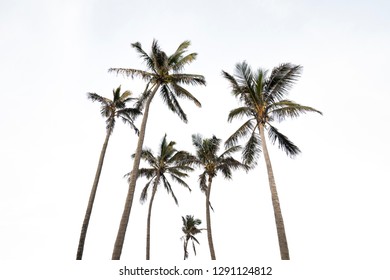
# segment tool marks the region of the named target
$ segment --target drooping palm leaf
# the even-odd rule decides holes
[[[232,146],[237,144],[238,140],[245,137],[249,134],[253,134],[256,128],[256,127],[253,123],[256,121],[253,119],[249,119],[234,132],[225,142],[225,146],[228,147]]]
[[[251,135],[245,145],[243,149],[243,154],[242,152],[244,163],[251,166],[256,165],[257,161],[258,158],[261,151],[261,141],[260,137],[256,131],[254,128]]]
[[[278,142],[278,147],[283,150],[285,151],[288,156],[293,157],[300,153],[300,149],[291,141],[284,135],[277,130],[274,126],[269,125],[268,128],[268,134],[270,139],[272,143]]]

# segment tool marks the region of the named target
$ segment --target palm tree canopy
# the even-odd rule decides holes
[[[311,107],[302,105],[288,99],[287,98],[289,91],[300,76],[302,71],[302,66],[289,63],[282,64],[274,68],[270,74],[268,70],[258,69],[255,73],[245,61],[236,65],[235,74],[231,75],[223,70],[222,75],[230,82],[231,92],[234,96],[238,98],[242,105],[230,111],[228,118],[229,122],[237,118],[245,118],[246,120],[227,140],[225,144],[228,147],[235,145],[240,138],[249,138],[243,149],[243,158],[245,163],[251,165],[255,164],[258,157],[261,152],[261,140],[257,130],[260,124],[268,130],[268,135],[272,143],[277,142],[279,147],[286,152],[288,156],[293,157],[300,153],[300,149],[291,141],[270,123],[274,121],[281,122],[288,118],[297,118],[301,113],[313,112],[321,114],[321,112]]]
[[[201,220],[199,219],[195,219],[193,215],[186,215],[185,219],[182,215],[182,217],[183,225],[182,230],[184,234],[189,235],[195,235],[201,232],[201,229],[198,229],[197,226],[199,226],[201,224]]]
[[[219,149],[220,151],[221,140],[215,136],[211,138],[204,138],[199,134],[193,134],[192,137],[193,146],[194,144],[196,151],[196,156],[191,159],[194,165],[200,166],[204,168],[204,171],[199,177],[201,191],[207,191],[206,175],[212,178],[216,176],[219,171],[223,174],[224,178],[228,179],[232,179],[232,170],[243,169],[248,171],[248,166],[240,162],[232,157],[233,153],[240,150],[242,148],[239,146],[232,146],[225,150],[225,151],[218,155]]]
[[[168,56],[160,47],[157,40],[153,40],[150,54],[148,54],[142,49],[142,45],[138,42],[131,44],[146,64],[147,71],[135,69],[123,68],[110,68],[108,72],[115,72],[130,77],[139,77],[148,82],[146,89],[139,99],[138,108],[142,110],[146,100],[151,93],[154,87],[160,87],[160,95],[171,111],[175,113],[185,122],[187,122],[187,117],[176,98],[185,98],[190,100],[200,107],[201,103],[187,90],[182,85],[206,85],[205,79],[202,75],[190,74],[186,74],[182,73],[184,67],[194,61],[198,57],[196,53],[185,54],[190,45],[190,41],[185,41],[179,45],[177,49],[172,55]],[[152,87],[149,89],[149,84]]]
[[[138,177],[145,177],[148,181],[142,191],[140,199],[141,203],[146,202],[149,188],[150,185],[159,185],[162,180],[164,187],[178,205],[178,201],[174,193],[170,182],[167,177],[168,174],[173,181],[183,186],[191,191],[190,186],[182,179],[188,177],[188,172],[193,170],[189,163],[183,160],[189,158],[189,153],[184,151],[177,151],[174,147],[176,143],[173,141],[168,142],[165,135],[162,140],[159,149],[158,155],[156,157],[149,148],[144,148],[141,153],[141,159],[148,163],[149,168],[139,168]],[[128,173],[127,176],[131,173]]]
[[[191,240],[192,242],[194,253],[196,256],[196,252],[195,243],[200,244],[195,235],[199,233],[205,229],[199,229],[198,227],[201,223],[201,219],[195,219],[194,216],[190,215],[186,215],[186,217],[182,216],[182,220],[183,224],[182,231],[185,235],[181,238],[185,240],[184,241],[185,247],[184,245],[185,255],[185,259],[188,258],[188,254],[187,247],[188,241]]]
[[[88,98],[93,102],[98,101],[101,105],[101,115],[106,118],[106,128],[109,133],[112,133],[115,125],[115,118],[121,118],[123,122],[128,123],[135,131],[138,135],[138,129],[134,126],[134,119],[142,113],[136,108],[127,108],[126,103],[131,101],[135,101],[137,99],[131,97],[132,93],[130,91],[126,91],[121,93],[121,86],[117,87],[119,88],[113,90],[113,99],[106,98],[95,93],[87,93]]]

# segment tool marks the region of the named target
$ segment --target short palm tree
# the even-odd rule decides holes
[[[121,255],[133,200],[143,144],[149,112],[150,105],[157,91],[160,90],[160,95],[170,110],[177,114],[184,122],[187,122],[187,117],[176,98],[185,98],[194,102],[197,106],[201,106],[200,102],[187,90],[182,85],[206,85],[204,77],[200,75],[182,73],[184,67],[192,62],[196,59],[197,54],[193,53],[184,55],[190,45],[190,41],[184,41],[172,55],[168,56],[160,48],[157,41],[155,39],[152,44],[152,49],[150,54],[146,53],[139,42],[132,44],[141,57],[146,63],[147,71],[125,68],[112,68],[108,71],[125,75],[128,77],[139,77],[147,82],[147,86],[138,103],[138,108],[143,110],[143,118],[141,124],[140,131],[131,174],[129,184],[129,188],[127,197],[112,255],[112,260],[119,260]]]
[[[195,145],[196,153],[195,158],[191,159],[194,164],[202,168],[203,172],[199,177],[200,188],[206,195],[206,212],[207,234],[211,258],[212,260],[216,260],[215,252],[213,242],[211,225],[210,210],[211,207],[210,200],[211,189],[213,178],[216,177],[218,172],[221,172],[225,179],[231,179],[233,170],[241,169],[248,170],[248,166],[231,157],[233,153],[240,150],[240,146],[232,146],[225,150],[222,154],[218,155],[221,143],[221,139],[214,136],[211,138],[203,138],[201,135],[197,134],[192,136],[192,140],[194,147]]]
[[[186,151],[178,151],[174,148],[175,142],[171,141],[168,143],[165,135],[162,140],[158,155],[154,156],[151,150],[147,148],[142,150],[141,155],[141,159],[145,160],[150,166],[149,168],[139,168],[138,177],[146,177],[148,181],[142,191],[140,199],[141,203],[145,202],[147,200],[149,188],[152,188],[151,198],[150,198],[147,221],[146,250],[146,260],[150,260],[150,240],[151,218],[153,202],[159,185],[161,183],[174,200],[178,206],[178,201],[172,189],[172,187],[167,177],[168,173],[173,181],[183,186],[191,191],[187,183],[182,179],[188,176],[187,172],[194,170],[187,162],[182,159],[188,159],[189,155]]]
[[[311,112],[322,113],[311,107],[298,104],[286,98],[289,90],[301,74],[302,66],[286,63],[274,68],[268,76],[268,71],[260,69],[254,73],[245,61],[236,65],[236,71],[234,77],[223,70],[222,75],[229,81],[232,89],[232,94],[240,100],[242,106],[230,111],[227,121],[231,122],[234,119],[244,117],[248,119],[227,139],[226,143],[227,147],[237,144],[239,138],[244,138],[248,136],[249,138],[243,150],[244,163],[254,165],[262,150],[266,164],[274,211],[276,225],[281,257],[282,261],[290,259],[284,224],[274,177],[269,154],[266,143],[265,130],[267,130],[271,143],[277,142],[279,147],[286,152],[289,156],[293,157],[300,152],[299,148],[276,128],[271,123],[274,121],[282,121],[288,118],[294,118],[303,113]]]
[[[126,124],[127,122],[138,135],[138,130],[134,125],[134,118],[142,113],[136,108],[127,108],[126,103],[135,99],[130,97],[132,92],[128,91],[121,93],[121,88],[120,85],[117,89],[113,90],[113,100],[101,96],[95,93],[88,93],[88,98],[94,102],[96,101],[101,103],[101,115],[106,118],[106,136],[100,155],[99,161],[88,204],[83,223],[80,236],[76,259],[81,260],[82,258],[86,236],[94,201],[103,164],[106,151],[109,139],[113,131],[115,124],[115,118],[121,118]]]
[[[195,235],[199,233],[205,229],[199,229],[198,227],[201,223],[201,219],[195,219],[194,216],[190,215],[186,215],[185,219],[182,215],[183,226],[181,231],[185,234],[182,237],[183,242],[184,256],[184,260],[188,259],[189,254],[187,249],[189,241],[191,240],[195,256],[196,252],[195,243],[200,244]]]

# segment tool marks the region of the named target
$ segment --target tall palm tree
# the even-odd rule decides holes
[[[268,76],[268,71],[261,69],[254,72],[246,62],[237,63],[234,76],[222,71],[223,76],[229,81],[232,89],[232,93],[242,103],[241,107],[231,110],[228,116],[229,123],[234,119],[244,117],[248,119],[227,139],[226,143],[227,147],[237,144],[239,138],[244,138],[250,136],[243,150],[244,163],[254,165],[261,151],[263,152],[266,165],[271,193],[281,257],[282,260],[290,260],[284,224],[275,181],[265,137],[265,130],[267,130],[270,140],[273,144],[277,142],[279,148],[285,151],[287,155],[293,157],[300,152],[299,148],[276,128],[271,123],[274,121],[282,121],[288,118],[295,118],[304,113],[310,112],[323,113],[313,108],[299,104],[286,98],[289,90],[301,74],[302,66],[286,63],[282,64],[274,68]]]
[[[96,101],[101,103],[101,115],[106,118],[106,135],[101,152],[96,173],[91,192],[82,227],[79,242],[76,259],[81,260],[82,258],[86,236],[94,201],[103,164],[106,151],[109,139],[113,131],[115,124],[115,119],[119,118],[130,125],[138,135],[138,130],[134,125],[134,118],[142,113],[136,108],[127,108],[126,103],[135,99],[130,97],[132,92],[128,91],[121,93],[121,89],[120,85],[117,89],[113,90],[113,99],[106,98],[94,93],[88,93],[88,98],[94,102]]]
[[[155,39],[152,44],[152,49],[150,54],[146,53],[139,42],[132,44],[132,45],[146,63],[147,71],[125,68],[111,68],[108,72],[114,72],[118,74],[122,74],[128,77],[139,77],[147,82],[147,86],[138,103],[138,108],[143,110],[143,118],[141,124],[140,131],[131,174],[129,184],[129,188],[118,232],[116,239],[112,256],[112,260],[119,260],[121,255],[130,214],[133,200],[140,160],[149,112],[150,105],[157,91],[160,90],[160,95],[170,110],[177,114],[184,122],[187,122],[187,117],[176,98],[186,98],[194,102],[197,106],[201,106],[200,102],[186,89],[181,85],[206,85],[204,77],[200,75],[182,73],[184,67],[194,61],[198,55],[195,53],[184,55],[190,45],[190,41],[184,41],[172,55],[168,56],[160,48],[157,41]]]
[[[200,244],[195,235],[199,233],[205,229],[200,229],[196,226],[198,226],[202,223],[200,219],[195,219],[194,216],[190,215],[186,215],[185,219],[182,215],[183,226],[181,231],[185,234],[182,236],[184,252],[184,260],[186,260],[187,259],[189,254],[187,249],[188,245],[188,243],[191,239],[194,252],[196,256],[196,252],[195,243]]]
[[[154,156],[151,150],[147,148],[143,149],[141,153],[141,159],[145,160],[150,166],[150,168],[139,168],[138,177],[145,177],[149,180],[146,184],[142,191],[140,199],[141,203],[144,203],[147,199],[149,190],[152,185],[152,192],[149,205],[147,221],[146,250],[146,260],[150,260],[150,237],[151,219],[152,207],[159,184],[162,183],[164,187],[174,200],[178,206],[178,201],[172,189],[171,184],[166,176],[169,174],[172,180],[190,190],[191,190],[187,183],[182,178],[189,176],[186,172],[194,170],[189,164],[182,160],[188,158],[189,154],[184,151],[178,151],[174,148],[175,142],[171,141],[168,143],[165,135],[162,140],[158,155]],[[127,174],[131,176],[131,173]]]
[[[194,159],[191,159],[194,164],[203,168],[203,172],[199,177],[200,188],[206,195],[206,214],[207,234],[211,258],[212,260],[216,260],[215,252],[213,242],[211,225],[210,210],[211,207],[210,200],[211,189],[213,178],[216,177],[218,172],[221,172],[225,179],[231,179],[233,170],[241,169],[248,170],[248,166],[233,158],[231,155],[235,152],[240,150],[240,146],[232,146],[225,150],[222,154],[218,155],[221,143],[221,139],[214,136],[211,138],[204,138],[198,134],[192,136],[192,142],[196,150],[196,154]]]

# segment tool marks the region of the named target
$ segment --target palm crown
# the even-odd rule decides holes
[[[221,143],[221,139],[214,136],[211,138],[203,138],[201,135],[197,134],[192,136],[192,142],[196,149],[196,155],[192,162],[196,165],[203,167],[204,171],[199,177],[201,191],[206,191],[207,187],[206,176],[212,178],[216,176],[219,171],[223,174],[224,178],[228,179],[232,179],[232,170],[240,169],[241,168],[247,170],[249,167],[236,160],[232,156],[232,154],[240,150],[242,148],[239,146],[232,146],[227,149],[222,153],[218,156],[218,152],[220,149]]]
[[[261,151],[261,139],[256,130],[260,125],[266,127],[270,139],[272,143],[278,142],[278,146],[288,155],[292,157],[296,155],[300,152],[299,148],[276,128],[271,123],[276,120],[280,122],[288,118],[296,118],[302,113],[313,112],[322,113],[311,107],[301,105],[286,98],[289,90],[300,75],[302,70],[302,66],[286,63],[274,68],[270,74],[265,70],[259,69],[254,73],[245,61],[236,65],[235,75],[233,76],[222,70],[223,75],[230,83],[232,90],[232,94],[239,99],[243,106],[237,108],[230,111],[228,118],[229,122],[236,118],[245,117],[249,119],[242,125],[227,139],[226,143],[227,147],[236,144],[239,138],[250,136],[243,150],[243,155],[245,163],[250,164],[256,163],[256,159]]]
[[[199,229],[198,227],[201,223],[201,219],[195,219],[194,216],[190,215],[186,215],[186,217],[182,216],[182,220],[183,224],[182,231],[185,235],[181,238],[184,240],[184,260],[187,259],[189,254],[187,249],[188,243],[191,239],[194,252],[196,256],[196,252],[195,243],[200,244],[195,235],[202,232],[200,231],[205,229]]]
[[[151,166],[148,168],[139,168],[138,177],[145,177],[149,180],[142,191],[140,199],[144,203],[147,199],[147,194],[150,185],[157,186],[161,181],[168,192],[172,197],[177,205],[178,201],[173,191],[170,183],[166,175],[169,174],[172,180],[190,190],[191,190],[187,183],[182,179],[188,177],[187,172],[194,170],[189,164],[182,160],[188,157],[188,153],[184,151],[178,151],[174,148],[175,142],[173,141],[168,142],[165,135],[161,143],[158,155],[155,157],[149,148],[142,149],[141,158]]]
[[[184,41],[172,55],[168,56],[161,49],[156,40],[153,40],[151,53],[147,54],[143,49],[139,42],[133,43],[132,45],[140,55],[141,58],[145,61],[148,71],[125,68],[112,68],[108,71],[115,72],[119,74],[123,74],[129,77],[139,77],[143,79],[147,82],[147,86],[138,103],[138,107],[142,109],[148,97],[152,94],[153,90],[160,88],[160,93],[163,100],[167,105],[169,109],[178,115],[183,121],[187,122],[187,117],[176,98],[186,98],[192,101],[200,107],[201,103],[188,91],[181,85],[206,85],[203,75],[187,74],[181,73],[185,66],[194,61],[197,56],[196,52],[184,55],[190,45],[190,41]]]
[[[127,108],[125,103],[136,100],[136,98],[131,98],[132,92],[128,91],[121,93],[121,85],[117,89],[113,90],[113,99],[106,98],[99,95],[95,93],[88,93],[88,98],[94,102],[96,101],[101,103],[101,115],[106,118],[106,128],[109,133],[112,133],[115,125],[115,120],[118,116],[124,122],[129,124],[135,131],[138,135],[138,130],[134,124],[134,119],[142,113],[136,108]]]

